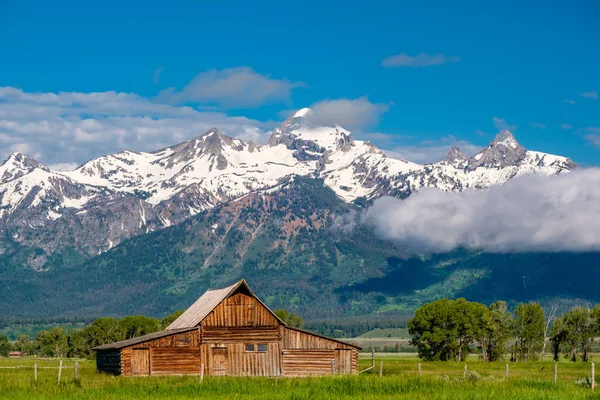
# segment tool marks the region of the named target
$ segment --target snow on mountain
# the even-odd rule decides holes
[[[12,154],[0,167],[0,230],[13,229],[17,241],[31,240],[49,254],[62,241],[75,242],[92,254],[109,249],[125,238],[169,226],[207,209],[256,191],[273,190],[288,178],[297,175],[320,177],[345,202],[386,195],[404,198],[422,187],[434,187],[444,191],[487,187],[526,173],[559,174],[577,167],[568,158],[523,149],[509,131],[503,131],[481,152],[468,158],[454,146],[443,161],[425,165],[390,158],[369,142],[354,140],[352,133],[339,126],[313,126],[310,122],[311,109],[301,109],[274,130],[269,142],[262,146],[229,137],[214,128],[197,137],[176,145],[153,152],[124,151],[95,158],[69,172],[54,172],[21,153]],[[48,226],[62,235],[54,235],[55,246],[48,244],[50,239],[28,234],[28,229],[39,229]],[[43,265],[43,260],[36,260],[37,265]]]
[[[0,167],[0,185],[11,180],[16,179],[31,172],[37,168],[45,168],[36,161],[28,156],[21,153],[13,153],[8,158]]]

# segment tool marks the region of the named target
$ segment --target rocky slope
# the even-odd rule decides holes
[[[369,142],[354,140],[352,133],[340,127],[311,126],[309,117],[312,110],[302,109],[275,129],[269,142],[262,146],[229,137],[214,129],[188,141],[152,153],[125,151],[93,159],[70,172],[54,172],[25,155],[17,153],[10,156],[0,167],[0,254],[11,255],[11,266],[27,265],[39,270],[45,269],[49,257],[58,252],[72,251],[88,257],[108,250],[127,238],[161,229],[181,222],[203,211],[258,191],[276,190],[293,176],[319,177],[343,201],[350,203],[385,195],[405,197],[422,187],[434,187],[444,191],[486,187],[506,181],[523,173],[560,174],[577,167],[568,158],[527,150],[519,145],[509,131],[503,131],[481,152],[469,158],[453,147],[445,159],[437,163],[422,165],[390,158]]]
[[[425,302],[445,297],[462,297],[487,303],[505,299],[512,307],[517,302],[535,300],[544,304],[555,303],[567,308],[573,305],[600,302],[598,287],[600,253],[562,253],[490,254],[457,250],[450,253],[407,258],[398,247],[380,238],[367,228],[357,225],[351,232],[339,220],[359,207],[343,201],[319,179],[296,177],[287,179],[277,190],[258,191],[202,212],[174,226],[128,239],[109,251],[68,266],[69,254],[59,252],[48,260],[49,271],[39,272],[29,269],[13,270],[0,268],[0,319],[13,316],[39,318],[146,314],[161,317],[188,306],[207,288],[225,286],[244,277],[270,307],[290,309],[307,319],[411,311]],[[7,255],[0,255],[1,266]]]

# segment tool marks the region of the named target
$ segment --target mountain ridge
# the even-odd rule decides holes
[[[215,128],[187,141],[151,152],[123,151],[89,160],[72,171],[62,172],[52,171],[28,156],[19,153],[11,155],[0,167],[0,232],[6,239],[0,239],[0,255],[17,244],[22,248],[31,248],[25,264],[42,270],[48,257],[65,245],[72,246],[79,252],[91,256],[108,250],[127,238],[165,228],[211,208],[259,191],[277,187],[292,176],[319,177],[345,203],[354,203],[387,195],[404,198],[423,187],[432,187],[445,191],[458,191],[504,183],[515,176],[527,173],[538,173],[548,175],[564,173],[576,168],[576,164],[564,157],[527,150],[518,144],[510,132],[504,130],[482,151],[468,158],[457,149],[452,148],[446,159],[436,163],[422,165],[390,158],[370,142],[355,140],[352,133],[339,126],[316,126],[311,123],[311,109],[301,109],[274,130],[268,143],[260,145],[227,136]]]

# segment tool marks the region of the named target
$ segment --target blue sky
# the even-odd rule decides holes
[[[514,1],[412,2],[305,1],[301,2],[187,1],[159,2],[45,2],[0,2],[0,88],[0,145],[5,153],[20,149],[48,163],[79,163],[90,157],[127,147],[143,151],[200,133],[194,131],[212,124],[230,134],[260,141],[290,110],[328,101],[335,106],[346,105],[354,117],[334,112],[342,125],[347,121],[359,137],[368,138],[382,148],[418,162],[432,161],[454,143],[469,152],[487,144],[502,127],[511,127],[520,143],[529,148],[567,156],[584,165],[600,165],[600,4],[595,1]],[[99,108],[95,99],[115,105],[112,109]],[[126,98],[115,96],[112,92],[131,94]],[[64,93],[50,100],[43,95]]]

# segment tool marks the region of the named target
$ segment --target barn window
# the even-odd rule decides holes
[[[254,352],[255,348],[255,345],[253,344],[246,344],[245,347],[245,351],[250,352]]]
[[[267,345],[265,344],[259,344],[257,345],[258,349],[257,351],[260,352],[266,352],[267,350]]]

